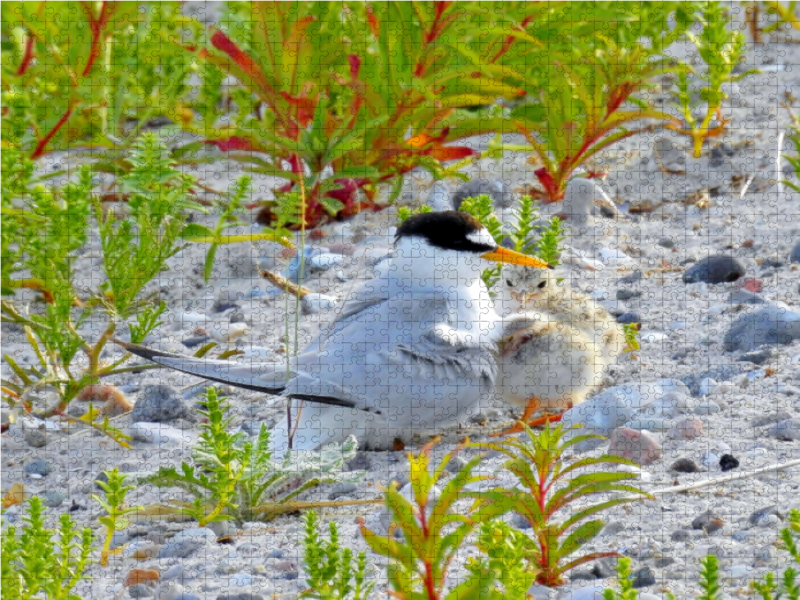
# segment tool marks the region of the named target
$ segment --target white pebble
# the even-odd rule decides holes
[[[318,314],[326,310],[331,310],[336,306],[337,300],[335,297],[329,295],[317,293],[309,293],[303,297],[301,301],[303,310],[306,314]]]

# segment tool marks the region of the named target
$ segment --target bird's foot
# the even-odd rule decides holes
[[[539,407],[540,401],[535,397],[528,400],[523,414],[514,426],[508,429],[498,433],[491,434],[490,437],[499,437],[513,434],[521,432],[524,430],[524,423],[528,423],[533,415]]]

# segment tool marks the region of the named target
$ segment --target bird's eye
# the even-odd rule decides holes
[[[514,287],[514,284],[512,280],[511,279],[507,279],[506,282],[507,286],[510,287]]]
[[[543,289],[547,286],[547,282],[545,281],[543,281],[539,283],[537,287],[539,289]]]

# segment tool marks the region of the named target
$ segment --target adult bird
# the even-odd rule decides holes
[[[288,378],[286,364],[239,363],[174,355],[122,342],[126,350],[169,368],[230,385],[287,397],[291,402],[295,422],[290,425],[285,417],[271,432],[271,448],[278,452],[289,448],[289,435],[294,449],[315,449],[354,434],[365,448],[386,449],[462,420],[483,399],[493,395],[497,370],[494,353],[504,328],[480,275],[489,260],[539,268],[549,268],[543,261],[499,247],[485,228],[471,216],[454,210],[411,216],[396,231],[394,253],[379,277],[362,283],[344,303],[333,321],[293,360]]]

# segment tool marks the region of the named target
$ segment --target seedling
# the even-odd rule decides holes
[[[128,515],[137,512],[140,507],[126,507],[125,500],[128,492],[136,487],[132,485],[125,486],[126,475],[119,472],[118,467],[110,471],[104,471],[108,481],[97,480],[96,483],[104,490],[105,499],[96,494],[91,496],[106,512],[106,516],[102,516],[98,519],[106,528],[106,536],[101,552],[100,566],[107,566],[110,553],[110,547],[115,531],[122,531],[128,527],[130,523]]]
[[[600,533],[604,523],[599,519],[587,520],[592,516],[616,506],[630,502],[631,498],[612,498],[584,508],[577,508],[572,505],[577,501],[596,494],[624,492],[650,498],[645,492],[621,482],[637,478],[634,473],[614,471],[598,471],[598,465],[635,465],[631,461],[612,455],[575,460],[565,467],[564,454],[566,450],[582,441],[599,437],[595,435],[577,435],[565,440],[562,423],[552,429],[549,423],[537,434],[523,423],[528,439],[474,444],[474,447],[500,452],[509,458],[503,465],[519,479],[518,487],[513,489],[497,489],[476,494],[485,501],[504,508],[503,512],[514,510],[532,526],[536,546],[532,559],[537,569],[536,582],[550,587],[565,584],[564,574],[581,565],[603,557],[617,556],[617,552],[594,552],[575,558],[570,557]],[[561,511],[571,515],[563,521],[557,521],[556,517]],[[575,474],[579,469],[592,468],[590,473]]]
[[[81,600],[70,592],[85,576],[85,571],[90,562],[89,556],[92,544],[92,534],[89,528],[78,531],[69,514],[61,514],[58,529],[46,529],[42,503],[38,497],[32,497],[29,504],[28,514],[22,518],[24,524],[20,532],[16,526],[4,527],[0,557],[2,590],[5,597],[23,600],[45,597],[52,600]]]

